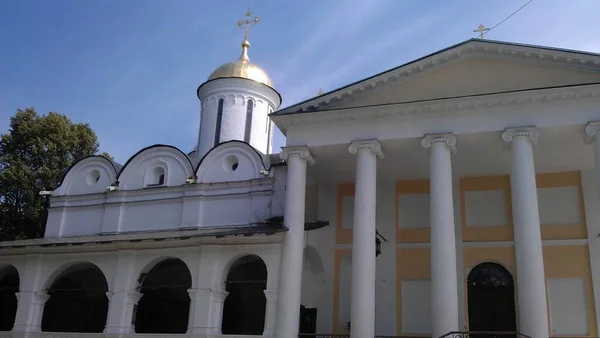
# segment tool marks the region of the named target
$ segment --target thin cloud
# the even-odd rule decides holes
[[[304,68],[306,60],[315,60],[317,54],[321,54],[325,47],[331,48],[332,44],[346,36],[351,36],[357,33],[365,22],[377,18],[376,14],[384,8],[386,2],[382,0],[373,0],[367,1],[355,0],[353,1],[346,1],[343,6],[334,6],[326,9],[325,21],[308,35],[309,36],[300,43],[300,48],[293,51],[293,56],[274,69],[276,69],[275,75],[277,83],[286,83],[287,79],[301,76],[301,71],[297,71]]]

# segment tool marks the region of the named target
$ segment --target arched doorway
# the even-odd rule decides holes
[[[253,255],[248,255],[237,260],[231,267],[228,274],[226,282],[226,291],[229,292],[224,304],[222,327],[222,334],[256,335],[262,335],[264,330],[266,303],[266,298],[264,292],[267,282],[267,269],[265,263],[260,257]]]
[[[168,258],[157,264],[147,273],[142,273],[139,279],[140,291],[143,295],[139,301],[134,316],[136,333],[155,333],[170,334],[187,333],[190,301],[188,290],[191,288],[192,280],[188,266],[182,260],[175,258]]]
[[[491,331],[516,332],[516,321],[514,287],[512,276],[508,270],[500,264],[487,262],[480,264],[473,268],[469,273],[467,281],[469,330],[472,331]]]
[[[108,299],[106,295],[108,288],[106,278],[100,269],[92,263],[79,263],[68,268],[59,275],[47,291],[50,297],[45,304],[42,319],[42,331],[49,332],[69,332],[102,333],[105,327],[108,309]]]
[[[16,294],[19,291],[20,281],[18,272],[14,266],[10,265],[0,269],[0,331],[9,331],[13,329],[18,304]]]

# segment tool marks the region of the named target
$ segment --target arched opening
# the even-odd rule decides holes
[[[165,181],[165,169],[161,166],[156,166],[148,173],[146,186],[150,187],[155,186],[159,186],[164,185]]]
[[[469,331],[495,331],[512,332],[516,331],[516,317],[515,308],[514,285],[512,277],[509,271],[500,264],[487,262],[480,264],[473,268],[468,275],[467,283]]]
[[[222,334],[262,335],[264,330],[266,303],[266,298],[264,292],[267,282],[267,268],[264,262],[260,257],[253,255],[248,255],[237,260],[231,267],[228,274],[226,282],[226,291],[229,293],[224,303],[222,326]]]
[[[106,295],[108,288],[106,278],[100,269],[92,263],[79,263],[68,268],[60,274],[47,291],[50,297],[45,304],[42,319],[42,331],[49,332],[67,332],[102,333],[105,327],[108,309],[108,299]]]
[[[135,333],[157,333],[168,334],[187,333],[190,300],[188,291],[191,287],[192,281],[190,272],[187,266],[182,260],[175,258],[168,258],[157,264],[147,273],[142,273],[139,279],[140,285],[140,291],[143,295],[139,301],[134,315]]]
[[[10,265],[0,270],[0,331],[9,331],[13,329],[18,304],[16,294],[19,291],[20,281],[18,272],[14,266]]]
[[[224,103],[224,99],[219,99],[218,103],[216,121],[215,131],[214,138],[214,146],[218,145],[220,142],[220,137],[222,121],[223,109]]]
[[[252,127],[253,110],[254,106],[254,101],[252,100],[248,100],[247,104],[245,125],[244,142],[249,143],[250,143],[250,139]]]

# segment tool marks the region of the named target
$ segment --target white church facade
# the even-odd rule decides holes
[[[122,165],[95,155],[81,160],[68,169],[61,184],[48,195],[50,206],[45,238],[0,243],[0,329],[6,337],[51,337],[93,333],[108,337],[149,335],[201,337],[258,336],[284,338],[305,337],[464,337],[486,331],[479,337],[597,337],[600,323],[600,133],[600,54],[494,41],[472,39],[371,77],[280,110],[281,98],[266,72],[248,60],[249,41],[243,41],[240,59],[217,68],[197,91],[202,106],[198,145],[188,154],[168,145],[154,145],[141,150]],[[274,124],[286,135],[286,145],[279,153],[272,147]]]

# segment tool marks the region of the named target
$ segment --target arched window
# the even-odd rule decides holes
[[[19,283],[20,285],[19,275],[15,267],[11,265],[0,270],[0,331],[11,331],[14,325],[17,308],[17,299],[16,295],[19,291]]]
[[[475,266],[470,272],[467,279],[467,287],[469,331],[502,331],[511,332],[516,331],[516,317],[514,287],[512,276],[508,270],[501,265],[496,263],[487,262]]]
[[[157,186],[161,186],[165,184],[165,170],[164,168],[160,166],[155,166],[150,172],[147,178],[147,181],[146,186],[151,187]]]
[[[102,333],[105,328],[108,309],[108,299],[106,295],[108,291],[108,286],[105,276],[99,268],[91,263],[81,263],[70,267],[60,275],[47,291],[50,296],[44,307],[41,328],[43,332],[67,332]]]
[[[267,268],[263,260],[257,256],[253,255],[249,255],[240,258],[233,264],[229,271],[226,282],[226,290],[229,294],[225,300],[224,305],[222,321],[222,333],[233,335],[262,335],[264,330],[266,303],[266,298],[264,292],[266,288],[267,278]]]
[[[270,149],[271,147],[272,139],[271,141],[272,129],[272,122],[269,116],[273,111],[273,107],[269,107],[269,110],[267,115],[266,130],[265,130],[267,133],[267,145],[266,152],[267,154],[271,153]]]
[[[187,266],[182,260],[175,258],[167,258],[156,265],[147,273],[143,273],[140,277],[140,291],[143,295],[138,304],[135,316],[135,333],[143,333],[180,334],[187,332],[190,301],[188,291],[191,287],[191,275]]]
[[[245,127],[244,142],[248,143],[250,142],[250,138],[252,126],[252,117],[253,113],[254,101],[252,100],[248,100],[247,104],[246,117]]]
[[[220,138],[222,119],[224,101],[225,100],[221,99],[218,102],[217,114],[216,119],[216,126],[214,140],[214,144],[215,146],[219,144],[220,142]]]
[[[268,125],[267,145],[266,153],[271,153],[272,136],[273,130],[273,124],[271,120],[269,120]]]

